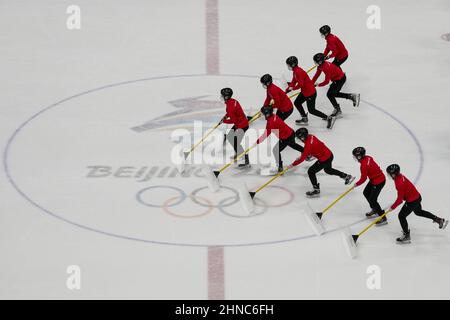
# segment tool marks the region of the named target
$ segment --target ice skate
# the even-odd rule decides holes
[[[345,183],[345,185],[349,185],[351,183],[355,180],[355,177],[350,175],[346,175],[345,179],[344,177]]]
[[[407,244],[411,243],[410,233],[409,229],[408,232],[403,232],[403,236],[400,237],[396,239],[396,242],[399,244]]]
[[[353,102],[353,106],[356,107],[358,107],[360,102],[360,94],[352,94],[351,98]]]
[[[320,195],[320,184],[316,185],[318,186],[313,186],[313,190],[312,191],[308,191],[306,192],[306,196],[310,198],[317,197],[321,196]]]
[[[342,118],[342,112],[339,106],[337,106],[331,115],[331,117]]]
[[[337,118],[332,116],[328,116],[326,120],[327,122],[327,129],[332,129]]]
[[[238,167],[238,169],[250,169],[251,167],[251,166],[249,162],[248,156],[247,155],[243,158],[245,159],[241,158],[238,162],[239,162]]]
[[[308,118],[307,116],[305,117],[300,118],[302,119],[295,120],[296,125],[298,125],[307,126],[308,124]]]
[[[375,223],[375,224],[377,227],[385,225],[389,224],[388,223],[386,216],[384,216],[384,217]]]
[[[260,175],[263,176],[274,176],[278,174],[278,169],[274,167],[267,167],[265,168],[261,168],[260,171]]]
[[[432,222],[434,222],[439,224],[439,229],[444,229],[446,228],[448,224],[448,220],[446,220],[442,218],[437,218],[437,219]]]
[[[366,213],[365,216],[370,219],[375,218],[379,217],[378,216],[377,214],[374,210],[370,210],[372,211]]]

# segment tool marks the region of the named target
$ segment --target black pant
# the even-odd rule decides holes
[[[344,73],[344,75],[340,80],[334,81],[331,84],[327,93],[327,96],[334,108],[339,107],[339,105],[336,100],[336,98],[340,98],[351,99],[351,94],[345,93],[341,93],[340,91],[342,88],[346,81],[346,76]]]
[[[284,121],[286,119],[292,114],[293,110],[293,107],[290,111],[284,112],[283,112],[278,109],[276,113],[276,115]]]
[[[300,152],[304,152],[304,148],[300,145],[296,143],[295,138],[295,134],[293,133],[286,139],[282,140],[280,139],[277,143],[273,149],[273,153],[274,155],[279,168],[283,168],[283,165],[281,157],[281,151],[282,151],[288,146]]]
[[[245,134],[249,127],[248,126],[244,128],[240,129],[236,129],[236,126],[233,126],[229,131],[226,137],[228,141],[232,146],[234,150],[236,155],[238,155],[244,152],[244,150],[241,144]],[[248,162],[248,156],[246,153],[245,158],[246,162]]]
[[[317,173],[323,169],[324,169],[325,173],[332,175],[338,176],[342,178],[346,178],[347,174],[333,168],[332,167],[332,162],[334,158],[333,153],[326,161],[322,162],[321,163],[318,159],[308,170],[308,175],[311,182],[314,187],[318,187],[318,181],[317,183],[316,173]]]
[[[307,106],[309,113],[314,115],[323,119],[326,119],[327,117],[328,116],[315,108],[315,103],[317,95],[317,92],[312,95],[308,97],[306,97],[301,93],[298,95],[294,102],[294,104],[301,115],[302,117],[306,117],[307,116],[303,107],[302,104],[306,101]]]
[[[348,56],[342,59],[335,58],[332,63],[337,66],[340,67],[348,58]]]
[[[377,185],[373,185],[373,184],[369,182],[366,186],[363,192],[363,194],[368,202],[370,206],[370,208],[380,216],[383,214],[383,210],[378,202],[378,197],[385,184],[386,181],[383,181],[383,182]]]
[[[422,198],[420,196],[417,200],[410,202],[406,202],[402,207],[399,213],[398,217],[402,228],[404,232],[409,232],[407,220],[407,216],[413,212],[418,216],[434,220],[438,217],[422,209],[421,202]]]

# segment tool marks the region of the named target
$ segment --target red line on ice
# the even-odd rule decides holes
[[[225,298],[224,259],[224,247],[208,247],[208,299],[213,300],[224,300]]]
[[[218,0],[206,0],[206,73],[216,75],[214,74],[219,74],[219,31],[218,4]]]
[[[206,0],[206,73],[209,74],[216,75],[220,73],[219,66],[219,35],[218,0]],[[208,247],[208,299],[213,300],[225,300],[224,265],[224,247]]]

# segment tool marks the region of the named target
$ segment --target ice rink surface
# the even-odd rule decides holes
[[[257,111],[266,97],[258,78],[268,72],[278,79],[289,75],[284,60],[294,54],[305,69],[313,65],[312,56],[326,46],[317,29],[327,23],[346,45],[351,55],[342,67],[348,76],[344,91],[361,93],[361,107],[355,108],[348,102],[340,103],[344,115],[329,132],[318,118],[310,117],[309,129],[333,150],[336,168],[359,176],[359,165],[352,158],[351,149],[362,144],[384,169],[388,164],[399,163],[405,175],[415,182],[423,198],[423,208],[449,220],[450,143],[449,139],[450,37],[450,2],[445,0],[421,1],[240,1],[234,0],[136,1],[19,1],[1,0],[0,4],[1,124],[2,166],[0,184],[0,298],[23,298],[226,299],[450,299],[450,233],[413,214],[408,217],[413,244],[401,247],[394,242],[401,230],[396,211],[389,216],[389,225],[370,229],[359,241],[357,259],[349,259],[341,242],[340,231],[348,225],[355,234],[370,222],[363,215],[368,209],[360,188],[349,194],[324,217],[325,234],[317,238],[304,218],[308,203],[318,212],[347,189],[342,180],[319,174],[323,194],[317,199],[307,200],[304,195],[311,186],[306,173],[308,161],[282,177],[256,196],[256,214],[245,217],[236,197],[237,183],[244,181],[251,190],[268,180],[258,174],[258,165],[242,175],[234,167],[220,175],[222,188],[217,194],[209,191],[198,166],[190,166],[184,176],[178,173],[170,158],[174,147],[170,133],[177,128],[192,130],[193,120],[203,121],[206,130],[224,114],[218,91],[228,85],[248,113]],[[74,3],[81,8],[81,30],[68,30],[66,8]],[[66,285],[68,265],[81,267],[81,290],[69,290]],[[369,30],[366,25],[370,4],[381,8],[381,30]],[[383,206],[391,205],[396,196],[393,181],[389,180],[379,199]],[[324,88],[318,90],[317,107],[329,114],[332,110]],[[370,288],[371,265],[381,272],[379,290]],[[294,160],[299,154],[288,148],[283,154],[286,162]],[[298,115],[296,110],[287,122],[293,127]],[[254,127],[263,129],[265,121],[259,120]]]

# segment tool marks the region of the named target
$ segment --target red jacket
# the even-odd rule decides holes
[[[262,136],[258,138],[257,143],[258,144],[265,140],[267,136],[268,136],[272,133],[273,129],[275,134],[280,140],[284,140],[291,136],[294,132],[292,128],[291,128],[280,118],[276,115],[274,114],[268,118],[267,121],[266,126],[266,130]]]
[[[305,141],[304,150],[300,157],[293,162],[292,165],[296,166],[300,164],[310,155],[316,158],[321,162],[325,162],[327,160],[331,157],[332,153],[321,140],[319,140],[316,136],[309,134]]]
[[[226,114],[223,122],[229,124],[234,124],[237,129],[241,129],[247,127],[249,124],[248,120],[240,104],[237,100],[231,98],[225,102],[226,106]]]
[[[335,57],[340,60],[345,58],[348,56],[348,52],[341,40],[336,36],[334,34],[330,34],[325,38],[327,43],[324,53],[325,57],[331,51],[332,53],[329,58]]]
[[[273,99],[274,101],[273,108],[276,108],[283,112],[287,112],[294,108],[292,102],[285,92],[280,88],[272,83],[267,88],[267,96],[264,105],[269,105],[271,100]]]
[[[372,157],[368,156],[364,156],[360,161],[360,167],[361,175],[360,179],[356,182],[356,185],[359,186],[363,184],[366,180],[368,177],[370,182],[373,185],[378,185],[386,180],[384,173],[383,173],[378,164],[374,161]]]
[[[297,66],[295,66],[292,71],[293,71],[293,76],[292,80],[289,84],[289,88],[290,87],[294,90],[301,89],[301,91],[304,97],[309,97],[313,95],[316,91],[314,84],[311,80],[306,72],[301,68]]]
[[[317,70],[312,80],[314,84],[318,78],[323,71],[325,75],[325,80],[321,83],[317,85],[320,87],[327,85],[330,81],[337,81],[341,79],[345,75],[343,71],[337,66],[327,61],[326,61],[321,64],[321,65],[317,67]]]
[[[399,174],[394,180],[398,195],[396,200],[392,206],[391,207],[392,211],[393,210],[403,202],[403,201],[410,202],[417,200],[421,195],[420,194],[415,187],[404,175],[400,174]]]

